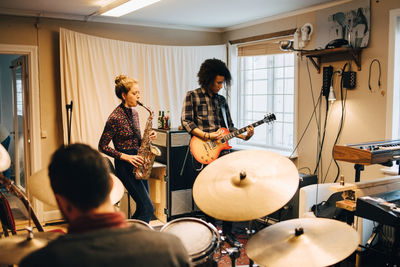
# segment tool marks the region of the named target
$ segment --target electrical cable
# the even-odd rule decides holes
[[[381,85],[381,64],[379,60],[377,59],[373,59],[370,64],[369,68],[369,72],[368,85],[370,92],[372,92],[371,83],[371,72],[372,66],[374,62],[377,62],[379,69],[378,86],[380,89]]]
[[[344,95],[343,90],[343,76],[342,74],[340,86],[341,97],[342,111],[339,127],[338,133],[335,140],[333,147],[336,145],[341,134],[343,127],[345,115],[345,108],[347,96],[347,90],[346,90]],[[340,167],[336,160],[334,159],[335,164],[337,167],[337,174],[335,178],[334,183],[336,183],[338,179],[340,172]],[[348,63],[347,63],[343,66],[342,73],[344,71]],[[333,148],[332,150],[332,157],[333,155]]]
[[[312,97],[313,103],[313,111],[305,128],[300,138],[292,152],[289,157],[290,158],[291,158],[297,149],[301,142],[310,125],[311,121],[315,114],[317,106],[315,104],[314,96],[313,92],[312,83],[310,72],[308,64],[308,60],[307,63],[307,67],[309,79],[310,85],[310,89]],[[318,102],[321,99],[322,95],[322,89],[318,98]]]

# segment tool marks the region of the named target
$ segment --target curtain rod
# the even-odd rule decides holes
[[[261,40],[274,38],[287,36],[292,35],[296,32],[297,28],[293,28],[295,29],[291,29],[283,31],[271,33],[255,36],[239,39],[234,40],[230,40],[229,43],[232,44],[246,43],[247,42],[257,41]]]

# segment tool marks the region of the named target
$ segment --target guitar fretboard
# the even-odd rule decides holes
[[[226,141],[236,136],[245,132],[246,132],[246,128],[250,127],[251,126],[256,127],[264,123],[268,123],[276,119],[275,115],[274,114],[270,114],[272,115],[269,115],[263,119],[253,123],[240,129],[228,134],[224,136],[223,141]]]

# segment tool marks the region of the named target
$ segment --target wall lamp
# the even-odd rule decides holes
[[[103,16],[119,17],[125,15],[134,11],[150,5],[160,1],[161,0],[116,0],[110,4],[100,9],[98,13]]]

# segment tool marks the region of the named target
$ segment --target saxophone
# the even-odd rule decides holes
[[[152,145],[149,137],[152,130],[152,126],[153,112],[149,108],[145,106],[140,102],[138,100],[138,104],[146,109],[150,114],[146,123],[141,145],[137,155],[142,156],[144,160],[144,164],[135,169],[134,168],[134,172],[136,179],[140,179],[144,180],[149,178],[156,155],[157,156],[161,156],[161,151],[157,147]]]

